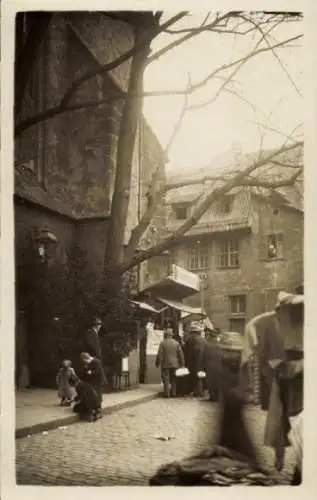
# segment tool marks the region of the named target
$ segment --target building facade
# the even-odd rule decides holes
[[[65,113],[27,129],[15,141],[15,236],[16,272],[19,277],[30,264],[27,258],[30,240],[39,252],[47,252],[46,266],[61,272],[78,249],[84,252],[89,272],[98,278],[103,272],[111,203],[114,188],[117,148],[123,105],[122,101],[114,100],[103,106]],[[114,19],[102,13],[78,13],[54,13],[39,49],[29,80],[26,85],[19,121],[58,104],[73,81],[89,70],[97,69],[133,47],[136,27],[143,23],[142,14],[123,13]],[[156,137],[142,116],[137,133],[133,161],[129,214],[125,230],[125,244],[129,241],[131,230],[135,227],[147,208],[146,197],[153,184],[153,173],[158,172],[155,178],[157,183],[164,182],[165,155]],[[18,278],[16,293],[17,324],[16,332],[17,378],[23,387],[39,365],[39,360],[30,361],[34,352],[45,358],[45,342],[28,331],[28,313],[25,309],[25,289]],[[99,99],[105,99],[115,91],[127,88],[131,61],[127,61],[110,73],[92,78],[83,84],[72,99],[71,104]],[[45,326],[46,339],[57,334],[57,324],[52,311],[51,322]],[[43,232],[55,239],[44,248],[38,235]],[[135,270],[135,286],[137,290],[143,273],[147,272],[146,265],[140,270]],[[21,24],[21,41],[28,35],[27,16]],[[21,382],[21,372],[25,374]]]
[[[215,327],[227,330],[243,332],[246,322],[259,313],[272,309],[275,305],[277,293],[281,290],[294,292],[303,284],[303,254],[304,216],[299,185],[272,193],[264,189],[247,187],[237,187],[228,194],[212,205],[196,225],[189,230],[182,239],[170,252],[170,261],[201,275],[201,294],[188,300],[188,304],[197,307],[202,306],[210,317]],[[169,193],[167,200],[169,211],[168,229],[172,233],[187,219],[203,194],[207,186],[203,184],[175,189]]]

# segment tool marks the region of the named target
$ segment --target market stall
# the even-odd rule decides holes
[[[184,304],[183,300],[200,292],[200,281],[198,276],[178,266],[173,265],[171,274],[165,277],[160,281],[149,286],[142,290],[134,300],[134,302],[145,304],[156,311],[154,312],[148,310],[147,320],[143,322],[140,327],[140,368],[145,370],[144,382],[149,383],[159,383],[161,379],[160,371],[155,366],[155,360],[159,344],[163,339],[163,331],[167,324],[171,326],[176,334],[182,336],[182,315],[198,315],[202,317],[206,316],[200,308],[195,308],[188,305]]]

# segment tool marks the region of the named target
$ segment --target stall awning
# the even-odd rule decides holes
[[[201,315],[204,317],[206,316],[204,312],[201,311],[201,308],[195,308],[182,303],[183,302],[176,301],[162,297],[158,296],[157,299],[164,304],[165,304],[170,307],[183,312],[187,313],[187,315],[196,314]]]
[[[163,311],[166,307],[161,308],[163,309],[158,310],[156,309],[152,306],[144,302],[131,300],[130,302],[136,305],[142,309],[150,312],[158,314]]]
[[[175,298],[181,300],[197,293],[200,291],[200,281],[198,276],[194,273],[192,273],[178,266],[174,265],[172,267],[172,273],[161,281],[149,286],[142,290],[141,294],[152,294],[156,296],[166,297],[173,300]]]

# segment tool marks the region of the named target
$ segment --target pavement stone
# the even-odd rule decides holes
[[[16,392],[16,429],[15,436],[18,438],[71,424],[79,420],[78,415],[74,414],[71,407],[60,407],[56,391],[49,389],[28,389]],[[148,401],[158,396],[161,389],[161,385],[150,385],[146,384],[124,391],[104,395],[103,399],[102,408],[103,414],[107,414],[128,407]]]
[[[162,464],[184,458],[203,449],[208,441],[215,439],[217,431],[217,417],[219,413],[219,406],[213,403],[187,398],[182,399],[155,399],[149,402],[104,416],[101,420],[93,423],[79,422],[66,428],[49,431],[47,435],[38,434],[16,440],[16,475],[18,484],[29,485],[100,486],[147,485],[150,477]],[[264,431],[265,415],[259,408],[250,406],[246,411],[247,420],[261,459],[265,464],[273,466],[273,452],[262,445]],[[286,465],[284,473],[288,479],[291,475],[296,461],[294,455],[289,448],[286,453]],[[175,437],[168,442],[157,439],[158,435]]]

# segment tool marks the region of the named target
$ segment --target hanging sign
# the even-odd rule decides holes
[[[158,351],[160,343],[162,342],[164,338],[164,334],[163,330],[156,330],[152,329],[148,331],[147,340],[146,354],[151,355],[156,355]]]

